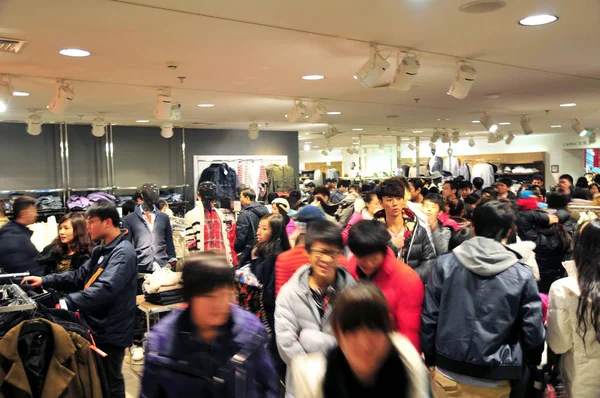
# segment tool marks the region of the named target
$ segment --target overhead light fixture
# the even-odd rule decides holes
[[[29,116],[27,124],[27,133],[31,135],[35,136],[39,135],[42,131],[42,120],[41,116],[37,113],[31,113]]]
[[[385,151],[384,144],[382,143],[380,143],[378,147],[378,152],[383,153]]]
[[[286,116],[289,122],[294,123],[300,120],[307,113],[307,109],[305,105],[300,100],[296,100],[295,99],[293,108],[290,111],[287,116]]]
[[[454,144],[458,143],[460,138],[460,134],[458,130],[454,130],[452,133],[452,137],[451,140]]]
[[[147,120],[136,120],[136,123],[148,123],[151,121]]]
[[[327,115],[339,115],[342,113],[338,111],[330,111],[332,112],[327,112]]]
[[[203,104],[198,104],[197,107],[206,108],[214,107],[215,106],[214,104],[206,103],[201,103]]]
[[[0,112],[4,112],[8,109],[8,105],[10,101],[12,92],[12,90],[11,86],[9,82],[2,81],[1,83],[0,81]]]
[[[596,141],[596,134],[595,132],[591,132],[589,138],[589,144],[594,144]]]
[[[500,122],[497,124],[502,125],[511,125],[511,123],[509,122]]]
[[[173,137],[174,132],[173,131],[173,126],[171,121],[167,120],[162,123],[161,128],[161,136],[164,138],[168,139],[172,137]]]
[[[321,154],[324,156],[328,156],[329,154],[329,152],[328,151],[324,149],[324,150],[321,151]]]
[[[494,123],[493,122],[491,116],[486,112],[480,121],[481,124],[485,127],[487,131],[493,133],[497,131],[498,129],[498,125]]]
[[[546,14],[542,14],[536,15],[529,16],[520,20],[519,24],[523,26],[538,26],[548,24],[557,21],[558,17],[554,15]]]
[[[311,147],[310,143],[305,143],[303,148],[304,148],[305,151],[310,151]]]
[[[413,133],[418,134],[423,133],[423,131],[421,130],[413,130]]]
[[[529,135],[533,133],[533,129],[532,124],[529,117],[527,115],[523,115],[522,114],[520,123],[524,134]]]
[[[508,145],[510,145],[513,141],[515,139],[515,135],[511,132],[509,132],[507,138],[505,139],[505,143]]]
[[[332,125],[328,125],[328,129],[327,130],[324,134],[325,138],[328,140],[339,133],[336,127]]]
[[[472,120],[471,123],[478,124],[480,123],[480,120]]]
[[[65,56],[74,57],[86,57],[92,55],[89,51],[81,49],[73,48],[66,48],[68,49],[63,49],[59,51],[60,54]]]
[[[447,130],[444,129],[442,132],[441,137],[442,143],[448,143],[450,142],[450,138],[448,133]]]
[[[169,120],[171,115],[171,111],[172,101],[171,90],[162,88],[157,90],[155,109],[154,115],[156,119],[161,120]]]
[[[399,62],[399,53],[398,55],[398,63],[395,76],[393,81],[388,87],[392,89],[398,91],[408,91],[411,87],[415,78],[418,74],[420,69],[420,63],[418,59],[413,55],[407,55]]]
[[[354,128],[351,130],[356,131],[363,131],[363,129],[361,128]]]
[[[436,147],[435,143],[431,142],[430,141],[429,146],[431,149],[436,149]]]
[[[47,107],[52,113],[57,114],[63,114],[70,104],[74,99],[75,95],[74,90],[74,86],[72,82],[58,81],[57,80],[55,88],[55,94]]]
[[[105,128],[106,124],[104,118],[102,117],[97,117],[93,119],[92,128],[92,135],[96,137],[100,137],[104,136],[105,132]]]
[[[390,66],[389,62],[381,56],[376,45],[372,44],[370,47],[370,52],[369,59],[358,71],[354,77],[359,80],[363,86],[370,88],[374,87],[377,80]]]
[[[561,125],[552,125],[549,127],[554,128],[560,128],[563,126]]]
[[[450,87],[447,94],[452,96],[458,99],[463,99],[467,97],[474,82],[476,77],[476,71],[473,66],[467,63],[463,62],[459,62],[457,65],[456,75],[454,81]]]
[[[248,130],[248,137],[252,140],[254,140],[258,139],[259,135],[259,128],[257,124],[253,122],[253,123],[250,124]]]
[[[15,91],[11,94],[14,96],[21,97],[25,97],[30,96],[30,93],[26,92],[23,92]]]
[[[472,138],[471,137],[468,141],[468,145],[471,147],[474,147],[475,145],[475,140]]]
[[[302,76],[302,79],[305,80],[315,81],[316,80],[321,80],[325,78],[323,75],[319,75],[315,74],[316,75],[308,75]]]
[[[327,110],[326,106],[321,102],[320,101],[316,101],[314,102],[313,103],[313,111],[311,116],[310,117],[309,122],[313,124],[318,123],[325,114]]]
[[[433,134],[431,138],[431,142],[434,143],[438,141],[441,137],[441,133],[438,129],[434,129],[434,130]]]
[[[574,119],[571,126],[574,131],[581,137],[584,137],[587,133],[587,132],[580,121],[578,119]]]
[[[574,107],[578,104],[574,103],[563,103],[565,104],[561,104],[558,106],[563,107]]]
[[[408,148],[412,151],[414,151],[416,148],[414,144],[410,143],[408,146]]]

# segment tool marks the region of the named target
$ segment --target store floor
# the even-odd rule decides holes
[[[141,386],[141,376],[142,366],[134,365],[135,370],[140,373],[139,374],[134,371],[130,369],[129,364],[124,363],[122,372],[125,380],[126,398],[138,398]]]

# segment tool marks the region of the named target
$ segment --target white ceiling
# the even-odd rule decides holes
[[[153,119],[156,87],[172,87],[174,100],[182,104],[182,125],[216,128],[245,128],[255,119],[266,130],[300,130],[301,138],[317,140],[326,124],[288,123],[285,118],[294,98],[322,99],[330,111],[341,111],[341,115],[324,117],[323,123],[333,123],[346,137],[344,144],[358,134],[350,129],[363,128],[362,134],[386,134],[387,129],[403,136],[415,136],[412,130],[425,130],[424,137],[435,127],[457,128],[463,133],[481,130],[481,126],[470,123],[487,110],[499,122],[512,122],[502,129],[520,132],[519,115],[530,114],[536,132],[569,132],[571,118],[579,118],[587,128],[600,126],[600,59],[595,41],[600,4],[597,0],[558,1],[530,0],[526,1],[508,0],[505,8],[492,13],[475,15],[459,12],[458,8],[469,0],[378,0],[367,2],[352,0],[305,1],[257,0],[204,1],[190,0],[61,0],[52,2],[37,0],[5,0],[0,3],[0,36],[30,41],[20,55],[0,53],[0,73],[10,76],[16,90],[31,92],[31,97],[14,97],[3,120],[26,120],[29,110],[41,110],[45,121],[91,121],[97,112],[116,124],[135,124],[136,119]],[[413,88],[407,92],[363,88],[352,76],[367,59],[369,41],[419,52],[422,66]],[[456,60],[469,59],[477,70],[477,78],[468,98],[460,101],[445,94],[455,75]],[[76,100],[63,116],[54,116],[45,108],[54,91],[54,82],[58,77],[75,81]],[[537,13],[552,13],[561,19],[551,25],[524,28],[517,23],[520,18]],[[85,48],[93,53],[89,58],[70,58],[59,55],[58,50],[69,47]],[[303,81],[300,76],[319,73],[327,77],[321,81]],[[168,60],[180,64],[176,71],[166,69]],[[559,103],[576,102],[577,108],[559,108]],[[215,108],[197,108],[197,103],[215,103]],[[391,80],[394,72],[390,69],[380,80]],[[487,94],[502,93],[499,99],[487,99]],[[553,124],[563,125],[562,129],[550,129]],[[181,84],[177,76],[187,77]]]

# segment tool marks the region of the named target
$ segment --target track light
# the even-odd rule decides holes
[[[515,135],[511,132],[509,132],[507,138],[505,139],[505,143],[508,145],[510,145],[513,141],[515,137]]]
[[[450,87],[447,93],[455,98],[459,99],[463,99],[467,97],[471,88],[476,77],[476,71],[473,66],[467,63],[461,62],[457,64],[456,76],[454,81]]]
[[[9,82],[0,82],[0,112],[4,112],[7,110],[10,99],[11,99],[13,90]]]
[[[584,137],[587,133],[587,132],[580,121],[578,119],[574,119],[571,126],[574,131],[581,137]]]
[[[458,130],[454,130],[452,133],[452,137],[451,139],[452,143],[456,144],[458,143],[460,138],[460,134]]]
[[[351,147],[347,149],[347,153],[351,155],[354,155],[359,153],[359,150],[357,148]]]
[[[380,143],[378,147],[378,152],[383,153],[385,151],[384,144],[382,143]]]
[[[441,135],[441,133],[438,129],[434,129],[434,130],[433,134],[431,138],[431,142],[435,143],[436,142],[440,139]]]
[[[93,121],[92,126],[92,135],[96,137],[100,137],[104,136],[105,132],[105,128],[106,124],[104,118],[100,117],[96,117]]]
[[[408,148],[412,151],[414,151],[416,148],[414,144],[410,143],[408,146]]]
[[[161,135],[162,137],[167,139],[172,137],[173,135],[173,129],[172,122],[168,120],[162,123],[161,128]]]
[[[324,133],[325,139],[329,140],[331,138],[339,133],[336,127],[332,125],[328,125],[328,127],[327,132]]]
[[[411,55],[406,55],[398,64],[395,76],[393,81],[388,87],[392,89],[398,91],[407,91],[410,89],[415,78],[418,75],[420,67],[420,62],[415,56]]]
[[[329,152],[326,150],[322,150],[321,153],[323,156],[328,156]]]
[[[55,94],[47,107],[52,113],[57,114],[63,114],[70,104],[74,99],[75,96],[73,83],[70,83],[62,81],[56,81]]]
[[[448,133],[447,130],[443,129],[441,137],[442,143],[448,143],[450,142],[450,138]]]
[[[315,101],[313,104],[313,112],[309,120],[309,122],[313,124],[318,123],[325,114],[326,114],[327,110],[326,106],[321,102]]]
[[[258,139],[259,135],[259,128],[257,124],[257,123],[254,122],[250,124],[248,130],[248,137],[253,140],[254,140]]]
[[[157,89],[156,101],[155,110],[154,114],[156,119],[161,120],[169,120],[171,115],[171,111],[172,99],[170,90],[166,89]]]
[[[485,112],[483,117],[480,120],[481,124],[485,127],[487,131],[491,133],[495,133],[498,129],[498,125],[493,122],[490,115],[486,112]]]
[[[431,143],[430,141],[429,146],[431,149],[436,149],[436,145],[432,142]]]
[[[526,115],[522,115],[521,118],[521,126],[524,134],[527,135],[532,134],[533,132],[532,124],[531,123],[530,118]]]
[[[470,147],[474,147],[475,145],[475,140],[472,138],[470,138],[468,142],[468,144]]]
[[[360,81],[362,85],[368,88],[374,87],[377,80],[390,66],[389,62],[381,56],[377,47],[377,46],[372,44],[370,47],[370,52],[369,59],[358,71],[355,76]]]
[[[298,121],[307,113],[307,109],[305,105],[301,101],[297,100],[298,101],[294,101],[294,105],[292,109],[288,112],[288,114],[287,118],[289,122],[294,123]]]
[[[36,113],[31,113],[29,116],[27,124],[27,133],[31,135],[36,136],[40,134],[42,130],[42,119],[40,115]]]
[[[488,135],[488,143],[492,144],[497,143],[503,140],[503,135],[501,132],[493,133],[490,132]]]
[[[590,136],[589,137],[589,144],[594,144],[596,141],[596,134],[595,132],[591,132]]]

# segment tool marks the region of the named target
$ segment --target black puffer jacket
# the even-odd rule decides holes
[[[451,372],[491,380],[518,380],[521,376],[523,364],[538,365],[544,348],[545,331],[542,319],[542,305],[533,273],[528,266],[519,262],[520,255],[492,239],[476,237],[463,243],[452,252],[439,256],[427,286],[422,315],[421,346],[428,365],[433,365]]]
[[[239,254],[244,252],[247,247],[251,248],[255,243],[256,233],[260,219],[264,216],[269,214],[267,207],[257,202],[252,202],[245,207],[240,213],[236,225],[236,239],[234,243],[234,251]],[[244,265],[250,258],[245,258],[243,262],[240,258],[239,261],[240,265]]]
[[[39,252],[31,241],[31,237],[33,232],[23,225],[14,221],[10,221],[0,229],[0,267],[7,273],[15,273],[30,272],[30,274],[39,276],[43,275],[44,267],[36,261]]]
[[[78,269],[81,266],[88,260],[90,259],[90,254],[85,251],[77,251],[71,256],[67,256],[61,253],[54,243],[52,243],[44,248],[37,258],[37,262],[44,267],[44,275],[47,275],[55,273],[60,273]]]

